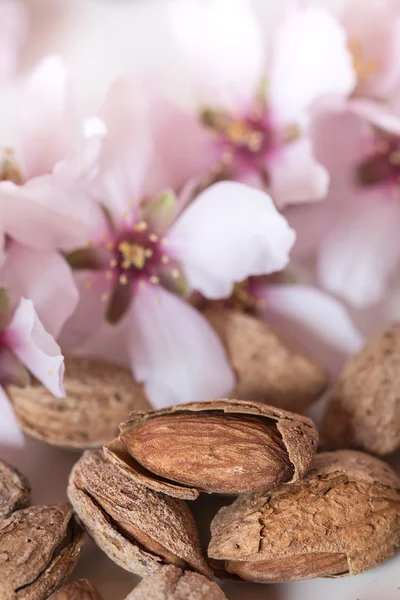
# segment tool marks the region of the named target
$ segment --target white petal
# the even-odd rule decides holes
[[[242,108],[252,99],[263,74],[266,64],[264,46],[260,30],[248,0],[207,0],[203,2],[189,2],[185,0],[178,0],[167,7],[173,32],[180,46],[181,54],[188,64],[187,77],[193,77],[192,86],[196,90],[198,99],[203,103],[218,104],[230,110]]]
[[[322,199],[326,195],[329,184],[329,175],[327,171],[315,158],[310,140],[304,137],[299,140],[285,146],[270,165],[271,193],[277,205],[281,208],[289,204],[305,202]]]
[[[283,269],[288,263],[290,250],[295,240],[295,235],[284,218],[277,211],[271,199],[266,193],[239,183],[223,182],[214,185],[203,192],[186,208],[167,236],[166,248],[180,261],[191,286],[207,297],[216,299],[229,296],[234,283],[241,281],[251,275],[266,274]]]
[[[201,314],[187,303],[163,289],[153,289],[149,286],[136,296],[130,315],[130,323],[128,328],[128,349],[132,362],[132,368],[137,380],[145,382],[146,390],[153,406],[159,408],[172,404],[223,397],[231,392],[235,384],[235,380],[222,344],[216,334]]]
[[[77,123],[72,108],[67,75],[61,58],[57,56],[49,56],[43,60],[35,70],[28,81],[21,110],[21,129],[23,164],[23,171],[26,180],[39,175],[43,175],[51,172],[57,162],[65,158],[67,154],[72,148],[78,134]]]
[[[330,12],[322,7],[298,1],[287,14],[276,34],[272,48],[268,90],[272,108],[277,119],[282,122],[296,121],[303,110],[309,108],[313,102],[325,95],[347,96],[355,86],[356,79],[344,29]]]
[[[6,450],[14,447],[19,448],[24,445],[24,436],[19,426],[10,402],[3,388],[0,386],[0,452],[2,458],[6,458]]]
[[[63,387],[64,361],[60,348],[51,335],[47,333],[38,317],[31,300],[22,297],[10,324],[6,331],[7,338],[14,353],[28,370],[54,395],[58,397],[65,397],[65,392]]]
[[[284,326],[286,334],[311,350],[318,359],[320,348],[324,346],[339,351],[343,357],[350,355],[358,351],[363,343],[363,338],[353,323],[348,312],[342,303],[327,293],[309,285],[294,284],[292,285],[266,285],[263,296],[265,303],[264,316],[269,317],[280,317],[280,321]]]
[[[320,252],[318,268],[320,280],[327,289],[341,296],[357,307],[365,307],[379,300],[383,294],[390,276],[398,266],[400,258],[400,240],[399,233],[400,211],[400,198],[397,192],[382,185],[371,191],[349,190],[347,206],[338,211],[332,230],[323,244]]]
[[[36,310],[46,330],[55,337],[59,335],[61,328],[74,311],[78,302],[78,293],[71,270],[61,254],[54,252],[37,251],[13,242],[8,248],[5,262],[0,269],[0,285],[5,286],[8,290],[12,305],[15,306],[21,297],[26,297],[33,301]]]

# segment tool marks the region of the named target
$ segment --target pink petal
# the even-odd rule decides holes
[[[223,397],[231,392],[235,383],[234,375],[229,365],[222,343],[202,315],[187,303],[161,288],[153,288],[149,285],[135,299],[130,316],[130,323],[127,329],[129,346],[128,350],[131,357],[133,371],[137,380],[145,382],[146,391],[153,406],[159,408],[172,404]]]
[[[12,306],[16,306],[21,297],[26,297],[33,301],[36,310],[45,328],[52,336],[57,337],[66,321],[74,311],[78,302],[78,292],[70,269],[63,257],[57,252],[36,251],[16,243],[11,243],[8,248],[5,262],[0,269],[0,284],[8,289]]]
[[[268,89],[271,105],[277,119],[285,123],[297,120],[302,111],[308,108],[317,100],[325,95],[347,96],[353,90],[356,80],[352,64],[352,58],[348,50],[345,30],[330,12],[321,7],[306,3],[298,2],[287,13],[276,34],[272,47]]]
[[[234,283],[243,280],[251,275],[266,274],[283,269],[288,263],[290,250],[295,240],[295,235],[285,220],[277,211],[271,199],[266,193],[239,183],[223,182],[212,186],[198,196],[184,211],[168,234],[166,246],[182,265],[190,285],[207,297],[216,299],[230,296]]]
[[[168,188],[177,191],[181,190],[188,180],[207,174],[217,157],[208,131],[203,127],[197,114],[191,114],[154,91],[149,92],[149,100],[151,104],[151,125],[154,142],[154,152],[150,169],[151,175],[146,183],[146,192],[151,195],[160,193],[160,191]]]
[[[20,51],[26,36],[28,24],[27,13],[24,3],[18,0],[2,0],[0,7],[0,83],[7,81],[15,72],[17,68]]]
[[[311,134],[315,156],[328,170],[331,175],[337,177],[347,173],[360,162],[365,153],[366,141],[366,136],[372,135],[365,123],[365,119],[360,117],[352,107],[350,102],[343,100],[330,100],[319,103],[317,109],[313,111],[313,117],[311,125]]]
[[[14,239],[23,244],[39,250],[69,249],[78,247],[86,244],[93,234],[104,230],[105,224],[104,215],[95,202],[73,181],[54,175],[36,177],[23,186],[18,186],[8,181],[0,183],[0,204],[5,231]]]
[[[350,109],[357,115],[366,120],[373,125],[391,134],[399,136],[400,134],[400,117],[388,105],[364,99],[350,101],[349,105]]]
[[[218,105],[231,110],[241,109],[252,99],[263,74],[265,61],[265,52],[261,32],[248,0],[214,0],[210,2],[188,2],[184,0],[170,3],[166,10],[169,12],[171,27],[179,46],[183,58],[188,64],[187,73],[197,98],[205,104]]]
[[[23,172],[26,180],[39,175],[43,175],[51,172],[58,161],[64,159],[71,149],[78,135],[77,124],[71,105],[67,75],[61,60],[59,56],[51,56],[44,59],[35,70],[29,79],[21,111],[21,140],[23,160]]]
[[[4,389],[0,387],[0,450],[2,458],[4,458],[4,449],[13,447],[20,448],[24,446],[24,436],[19,426],[10,402]]]
[[[86,271],[82,270],[75,273],[75,281],[79,294],[79,301],[76,309],[70,319],[66,323],[60,336],[60,344],[64,351],[69,352],[78,348],[87,340],[93,337],[99,330],[105,319],[105,313],[111,293],[112,281],[106,279],[104,272]]]
[[[50,334],[46,332],[35,310],[31,300],[21,298],[10,325],[6,332],[8,342],[12,350],[26,368],[56,397],[65,397],[65,392],[63,387],[64,359],[61,353],[61,349]]]
[[[329,184],[329,176],[327,170],[320,164],[316,161],[310,140],[304,137],[296,141],[291,143],[282,148],[279,154],[270,165],[271,193],[278,207],[282,208],[286,205],[296,203],[306,202],[321,199],[326,195]]]
[[[295,341],[333,369],[340,367],[346,357],[358,351],[363,344],[363,338],[351,320],[350,316],[343,304],[328,294],[314,287],[306,285],[296,284],[292,285],[266,285],[260,295],[265,302],[265,307],[263,315],[267,321],[278,326],[289,338]]]
[[[331,231],[321,248],[318,267],[320,280],[327,289],[341,296],[357,307],[365,307],[379,300],[384,292],[389,278],[398,266],[400,255],[400,240],[399,235],[400,209],[399,195],[395,190],[381,186],[369,191],[348,189],[346,197],[342,194],[342,209],[338,211]],[[347,200],[347,206],[343,207],[343,200]]]
[[[100,116],[106,125],[107,131],[99,158],[100,175],[93,192],[97,200],[108,209],[113,218],[114,223],[127,225],[127,213],[130,218],[134,218],[134,210],[143,198],[145,179],[150,167],[150,159],[153,148],[153,143],[149,121],[147,102],[136,83],[128,78],[120,78],[111,85],[108,91],[105,102],[100,112]]]

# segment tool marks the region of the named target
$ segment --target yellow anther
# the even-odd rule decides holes
[[[149,235],[149,240],[152,242],[157,242],[158,240],[158,236],[155,234],[153,233]]]
[[[121,265],[123,269],[128,269],[134,267],[138,269],[142,269],[144,267],[146,259],[145,250],[142,246],[125,241],[122,241],[118,246],[118,251],[122,254],[123,260]]]
[[[161,262],[164,264],[168,264],[170,261],[169,257],[167,255],[163,255],[161,259]]]
[[[148,224],[144,221],[142,221],[138,223],[134,226],[134,229],[137,231],[144,231],[148,228]]]
[[[121,285],[126,285],[128,283],[128,279],[126,275],[124,274],[123,274],[119,277],[119,281]]]
[[[180,271],[176,268],[175,268],[171,271],[171,275],[173,279],[178,279],[180,276]]]
[[[160,280],[158,276],[152,276],[151,275],[150,280],[151,283],[156,285],[157,284],[161,281]]]

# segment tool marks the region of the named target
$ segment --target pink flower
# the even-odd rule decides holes
[[[27,13],[23,2],[19,0],[2,0],[0,7],[0,85],[7,81],[16,73],[20,51],[26,36],[27,30]]]
[[[370,0],[366,2],[362,0],[351,0],[346,3],[346,8],[342,17],[342,22],[348,34],[349,42],[349,48],[353,56],[354,66],[357,77],[357,86],[354,94],[359,97],[388,99],[400,81],[400,61],[399,57],[400,49],[400,5],[399,0]]]
[[[294,241],[293,233],[266,194],[238,183],[227,182],[219,183],[202,192],[184,209],[182,200],[169,190],[144,198],[148,179],[153,177],[148,170],[146,156],[149,150],[130,106],[120,107],[120,82],[112,90],[103,114],[107,116],[107,134],[99,158],[101,174],[94,180],[90,195],[97,199],[97,219],[86,220],[86,245],[73,250],[68,256],[69,263],[76,269],[76,280],[80,293],[80,302],[77,310],[66,326],[62,339],[66,347],[82,345],[85,340],[106,336],[108,357],[115,357],[115,349],[124,347],[136,379],[145,382],[147,392],[155,406],[227,394],[233,388],[234,378],[221,343],[204,318],[185,300],[193,289],[210,298],[221,298],[230,295],[234,283],[252,274],[268,273],[284,268],[288,261],[288,253]],[[111,110],[116,101],[118,106],[116,114]],[[91,344],[100,347],[100,340]]]
[[[325,195],[328,185],[328,175],[326,169],[316,161],[308,132],[311,108],[318,99],[327,95],[346,97],[354,88],[355,76],[344,30],[331,14],[320,7],[310,5],[306,2],[294,2],[276,32],[267,57],[256,20],[245,0],[217,0],[207,3],[190,3],[183,0],[168,7],[174,33],[181,46],[183,56],[189,61],[188,76],[194,77],[193,89],[200,104],[197,114],[197,123],[179,130],[178,117],[170,123],[179,140],[184,134],[198,137],[202,126],[203,142],[197,150],[200,156],[209,156],[216,175],[242,180],[268,188],[277,206],[319,199]]]
[[[400,257],[400,244],[398,230],[400,219],[400,117],[386,106],[358,100],[321,115],[316,133],[316,143],[321,159],[328,167],[333,177],[331,188],[325,202],[313,210],[300,209],[294,214],[288,214],[289,219],[299,233],[301,249],[306,253],[315,251],[317,256],[317,271],[321,282],[327,290],[339,295],[358,308],[367,307],[381,299],[391,278],[398,268]],[[314,235],[313,230],[319,230],[318,236]]]

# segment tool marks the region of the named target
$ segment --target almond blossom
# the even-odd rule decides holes
[[[191,291],[196,290],[209,298],[221,298],[229,295],[235,282],[253,274],[269,273],[284,268],[288,261],[288,253],[294,241],[294,234],[265,193],[238,183],[220,182],[200,193],[186,207],[183,197],[168,189],[146,198],[147,180],[152,178],[152,152],[146,132],[142,132],[143,122],[132,103],[121,102],[121,83],[117,83],[111,90],[102,115],[106,118],[107,132],[98,160],[101,171],[87,190],[97,207],[97,218],[86,220],[86,245],[72,249],[67,256],[69,264],[75,269],[80,298],[78,308],[66,326],[61,339],[65,347],[84,347],[85,340],[95,340],[91,347],[99,347],[98,335],[107,332],[107,358],[114,358],[123,346],[136,379],[145,382],[147,392],[154,406],[227,394],[234,388],[234,377],[221,342],[202,315],[186,301]]]
[[[299,235],[300,241],[297,255],[315,255],[317,272],[321,282],[326,289],[340,296],[357,308],[365,308],[381,299],[392,277],[398,269],[400,254],[398,227],[400,216],[400,159],[400,104],[398,109],[364,100],[354,100],[321,114],[316,128],[315,137],[319,156],[332,174],[331,188],[324,203],[312,209],[300,208],[287,216]],[[329,139],[329,147],[325,142]]]
[[[190,3],[183,0],[171,4],[167,9],[175,37],[179,42],[182,54],[189,63],[187,77],[194,79],[192,89],[198,102],[196,120],[180,129],[178,109],[175,120],[170,120],[170,133],[180,137],[187,135],[197,142],[195,150],[200,157],[208,156],[216,178],[232,178],[242,180],[269,189],[278,207],[289,204],[324,198],[329,181],[327,170],[315,159],[309,134],[310,110],[316,101],[327,95],[345,97],[352,92],[355,84],[355,75],[344,29],[327,10],[303,1],[293,2],[279,26],[268,49],[264,47],[261,32],[247,0],[217,0],[201,3]],[[200,160],[199,169],[204,168]]]

